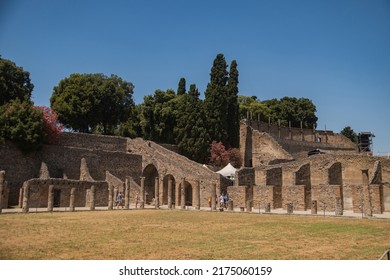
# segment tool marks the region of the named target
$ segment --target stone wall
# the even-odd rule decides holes
[[[108,206],[108,183],[104,181],[85,181],[66,179],[50,178],[52,179],[31,179],[25,182],[25,185],[28,185],[30,189],[29,194],[29,208],[48,207],[48,190],[50,185],[54,185],[54,207],[70,207],[70,197],[72,188],[76,188],[74,206],[77,207],[85,207],[89,205],[89,199],[87,195],[87,190],[91,189],[92,186],[95,186],[95,206]]]
[[[317,201],[318,210],[333,211],[337,210],[336,209],[336,199],[343,199],[343,190],[341,185],[331,185],[321,184],[323,185],[318,185],[312,186],[311,192],[312,201]]]
[[[127,152],[127,138],[114,136],[100,135],[81,133],[71,133],[63,132],[61,135],[61,141],[60,145],[65,146],[86,149],[99,150],[106,151],[123,152]]]
[[[7,178],[9,189],[9,201],[8,206],[17,205],[18,203],[19,190],[22,186],[24,182],[32,178],[40,178],[41,168],[43,163],[47,166],[48,172],[52,178],[65,178],[75,180],[80,180],[86,174],[82,171],[88,168],[90,178],[94,180],[101,181],[105,180],[107,171],[124,181],[126,176],[134,177],[138,182],[142,172],[142,156],[123,152],[116,152],[73,147],[55,146],[44,146],[42,150],[37,152],[25,155],[20,152],[13,144],[7,143],[0,146],[0,170],[5,170],[7,174]],[[86,160],[82,166],[82,159]]]
[[[233,201],[233,204],[235,208],[243,207],[244,208],[246,207],[246,203],[248,194],[247,195],[248,189],[248,187],[246,186],[230,186],[232,187],[228,187],[229,199]]]
[[[288,186],[282,186],[282,197],[283,209],[287,209],[287,204],[292,203],[294,211],[295,210],[303,210],[301,211],[307,210],[305,200],[306,202],[306,192],[305,185],[292,185]]]

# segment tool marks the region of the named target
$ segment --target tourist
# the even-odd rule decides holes
[[[211,206],[211,197],[209,195],[208,200],[208,204],[210,208]]]
[[[225,210],[227,207],[228,201],[228,197],[227,193],[225,193],[224,198],[224,204]]]
[[[224,197],[223,193],[221,193],[220,198],[220,208],[223,208],[224,206]]]
[[[138,193],[136,193],[135,200],[135,208],[137,208],[139,201],[139,197]]]
[[[123,196],[121,192],[119,192],[117,198],[117,209],[118,209],[120,205],[123,209]]]

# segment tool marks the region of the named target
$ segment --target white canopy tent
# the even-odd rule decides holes
[[[237,169],[233,167],[229,162],[224,168],[216,172],[229,179],[231,179],[233,180],[235,176],[235,173]]]

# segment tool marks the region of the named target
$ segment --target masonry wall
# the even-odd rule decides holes
[[[47,207],[48,203],[48,190],[50,185],[54,185],[54,192],[55,202],[56,203],[55,207],[69,207],[70,203],[71,188],[75,188],[75,201],[74,203],[75,207],[85,207],[89,205],[89,197],[87,196],[87,192],[91,187],[92,185],[95,186],[95,206],[108,206],[108,183],[100,181],[100,182],[95,181],[91,182],[66,179],[31,179],[26,182],[30,187],[29,206],[30,208],[43,207]]]
[[[117,152],[72,147],[56,146],[44,146],[42,150],[28,155],[22,154],[13,144],[7,143],[0,146],[0,170],[6,170],[9,192],[9,206],[18,204],[19,189],[22,187],[24,181],[34,178],[38,178],[40,169],[42,162],[46,162],[51,178],[64,178],[76,180],[80,180],[80,169],[81,159],[85,158],[91,177],[97,181],[104,181],[106,177],[106,171],[110,172],[115,176],[124,181],[126,176],[130,176],[139,182],[139,178],[142,173],[142,158],[140,155]]]

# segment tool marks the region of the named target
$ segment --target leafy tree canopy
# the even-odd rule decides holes
[[[342,129],[340,133],[352,141],[353,143],[357,143],[357,135],[354,131],[350,126],[347,126]]]
[[[290,121],[292,127],[300,127],[301,123],[303,128],[311,128],[316,127],[318,118],[315,114],[316,108],[312,101],[306,98],[284,97],[279,100],[275,99],[261,101],[254,97],[239,96],[239,101],[240,117],[242,118],[253,117],[254,119],[258,119],[260,114],[260,119],[263,121],[267,121],[270,119],[272,123],[277,123],[280,121],[281,126],[282,125],[287,127]]]
[[[29,101],[34,87],[31,81],[29,76],[29,72],[23,70],[23,68],[18,66],[13,62],[9,60],[0,57],[0,106],[5,104],[13,100],[18,99],[22,101]]]
[[[31,103],[27,101],[20,101],[18,98],[0,107],[0,139],[4,140],[8,140],[12,142],[25,153],[37,150],[41,148],[45,136],[43,127],[44,125],[43,114],[41,110],[33,107]]]
[[[57,112],[62,123],[68,128],[76,131],[90,133],[92,131],[105,134],[113,134],[118,127],[121,121],[125,121],[129,116],[134,105],[132,94],[134,87],[132,83],[123,80],[119,77],[115,75],[108,77],[102,74],[73,74],[59,82],[58,86],[54,87],[53,93],[50,100],[52,108]]]

